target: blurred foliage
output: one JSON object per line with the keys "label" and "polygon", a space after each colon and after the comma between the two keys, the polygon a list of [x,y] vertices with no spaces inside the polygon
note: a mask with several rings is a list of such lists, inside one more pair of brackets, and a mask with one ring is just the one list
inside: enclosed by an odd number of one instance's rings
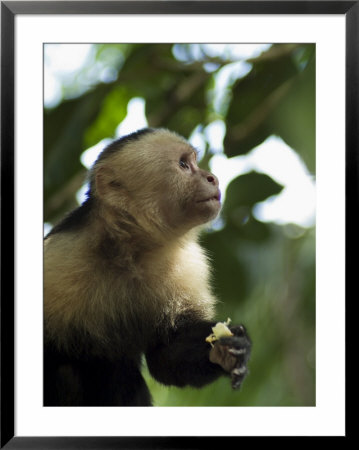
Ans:
{"label": "blurred foliage", "polygon": [[[279,136],[298,153],[313,176],[315,169],[315,46],[311,44],[275,44],[254,58],[243,61],[250,65],[248,72],[231,80],[219,106],[214,105],[213,98],[217,75],[228,66],[238,61],[229,55],[215,56],[203,45],[179,44],[102,44],[93,46],[92,59],[74,79],[73,85],[63,88],[63,99],[56,107],[44,109],[44,220],[53,224],[67,211],[77,205],[75,195],[83,183],[86,172],[79,159],[83,151],[104,139],[116,137],[116,129],[127,113],[128,102],[135,97],[145,98],[147,124],[153,127],[166,127],[188,138],[196,128],[202,130],[216,119],[225,122],[224,152],[229,157],[246,154],[273,134]],[[213,287],[219,299],[218,320],[225,320],[229,315],[234,323],[245,323],[254,343],[249,375],[240,392],[231,391],[229,379],[223,378],[201,390],[169,388],[160,385],[145,372],[156,405],[173,406],[249,405],[254,406],[315,406],[315,228],[304,229],[294,224],[281,225],[261,222],[252,214],[255,205],[281,192],[282,188],[266,174],[251,172],[235,178],[228,187],[221,216],[222,226],[218,229],[209,229],[202,235],[202,242],[213,260]],[[213,152],[203,132],[206,147],[201,164],[207,168]],[[93,74],[104,74],[104,82]],[[74,93],[75,83],[79,84],[78,94]]]}

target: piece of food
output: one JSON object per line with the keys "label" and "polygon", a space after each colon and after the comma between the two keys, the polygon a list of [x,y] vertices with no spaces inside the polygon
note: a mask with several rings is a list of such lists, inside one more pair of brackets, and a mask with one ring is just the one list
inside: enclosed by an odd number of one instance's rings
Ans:
{"label": "piece of food", "polygon": [[232,320],[228,318],[226,322],[219,322],[213,327],[212,328],[213,333],[209,335],[206,339],[206,342],[209,342],[213,347],[213,343],[222,337],[229,336],[233,336],[233,334],[228,327],[231,321]]}

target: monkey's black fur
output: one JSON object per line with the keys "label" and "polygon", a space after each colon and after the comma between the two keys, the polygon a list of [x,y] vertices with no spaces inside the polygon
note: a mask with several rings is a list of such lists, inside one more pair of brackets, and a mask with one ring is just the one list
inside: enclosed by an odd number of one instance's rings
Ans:
{"label": "monkey's black fur", "polygon": [[[82,355],[72,358],[49,345],[45,349],[45,384],[44,388],[45,406],[152,406],[151,397],[140,371],[141,361],[140,355],[131,355],[131,358],[124,358],[114,361],[105,358]],[[220,366],[209,361],[209,346],[205,339],[214,323],[209,322],[191,323],[187,323],[173,331],[170,336],[160,337],[150,344],[145,354],[149,370],[152,376],[165,385],[201,387],[213,381],[221,375],[226,373]]]}
{"label": "monkey's black fur", "polygon": [[[45,345],[44,406],[152,406],[151,396],[140,371],[141,363],[141,354],[131,353],[131,358],[123,357],[117,360],[112,360],[105,357],[98,357],[90,356],[87,352],[72,357],[49,344]],[[172,330],[171,334],[158,336],[156,340],[150,343],[145,355],[149,370],[152,376],[161,383],[180,387],[189,386],[199,388],[216,380],[219,376],[228,374],[220,365],[211,363],[209,359],[209,346],[205,339],[215,323],[207,321],[191,322],[187,317],[179,318],[179,326]],[[222,342],[229,347],[246,351],[239,358],[239,367],[245,368],[250,354],[251,343],[245,329],[241,327],[240,336],[235,335],[231,337],[222,338]],[[247,372],[245,369],[240,379],[241,382]],[[235,333],[237,328],[232,328]]]}

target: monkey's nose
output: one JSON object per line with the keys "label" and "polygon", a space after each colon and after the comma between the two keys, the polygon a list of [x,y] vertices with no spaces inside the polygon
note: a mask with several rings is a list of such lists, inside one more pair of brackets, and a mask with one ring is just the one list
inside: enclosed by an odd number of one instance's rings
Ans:
{"label": "monkey's nose", "polygon": [[215,175],[209,174],[208,173],[207,178],[206,176],[208,182],[214,185],[218,185],[218,181],[217,177],[213,176]]}

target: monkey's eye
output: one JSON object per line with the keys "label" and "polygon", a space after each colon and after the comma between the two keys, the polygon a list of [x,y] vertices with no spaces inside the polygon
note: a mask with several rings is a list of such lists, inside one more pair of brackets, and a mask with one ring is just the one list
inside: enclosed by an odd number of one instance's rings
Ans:
{"label": "monkey's eye", "polygon": [[180,167],[184,169],[189,169],[189,165],[187,163],[184,159],[181,159],[179,162]]}

